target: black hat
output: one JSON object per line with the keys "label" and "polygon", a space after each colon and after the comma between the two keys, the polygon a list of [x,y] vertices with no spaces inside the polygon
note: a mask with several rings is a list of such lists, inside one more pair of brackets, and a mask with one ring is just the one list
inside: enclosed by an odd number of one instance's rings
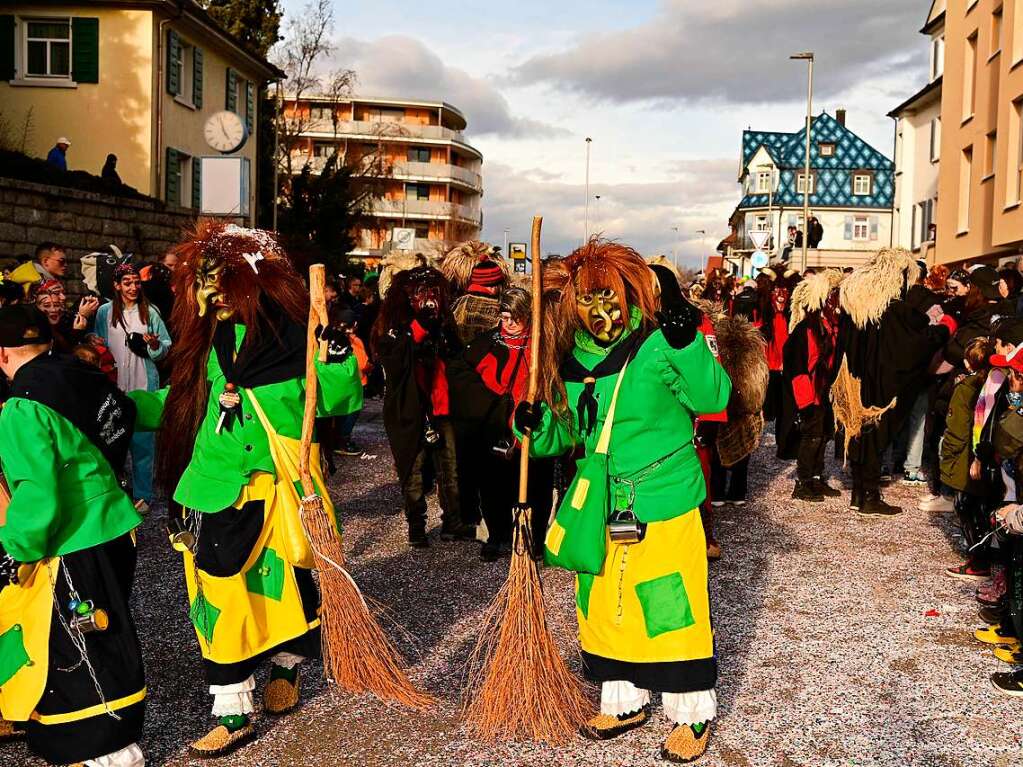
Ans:
{"label": "black hat", "polygon": [[45,315],[34,306],[29,304],[19,304],[0,308],[0,347],[10,348],[30,345],[50,343],[52,336],[50,325]]}
{"label": "black hat", "polygon": [[1016,346],[1023,344],[1023,320],[1014,318],[1004,318],[997,322],[993,330],[993,334],[997,340],[1009,345]]}
{"label": "black hat", "polygon": [[1002,298],[998,285],[1001,279],[1001,277],[996,269],[987,265],[976,267],[970,274],[970,278],[974,285],[976,285],[984,298],[990,301],[996,301]]}

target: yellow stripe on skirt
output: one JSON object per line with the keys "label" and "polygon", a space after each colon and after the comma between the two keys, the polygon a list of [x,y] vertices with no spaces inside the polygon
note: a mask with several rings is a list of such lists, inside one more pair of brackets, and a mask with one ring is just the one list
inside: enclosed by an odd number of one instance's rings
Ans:
{"label": "yellow stripe on skirt", "polygon": [[599,575],[576,574],[576,597],[580,644],[585,652],[605,658],[634,663],[657,663],[707,659],[714,655],[707,581],[706,541],[699,510],[693,510],[673,519],[649,523],[643,541],[631,545],[617,544],[607,538],[607,556]]}

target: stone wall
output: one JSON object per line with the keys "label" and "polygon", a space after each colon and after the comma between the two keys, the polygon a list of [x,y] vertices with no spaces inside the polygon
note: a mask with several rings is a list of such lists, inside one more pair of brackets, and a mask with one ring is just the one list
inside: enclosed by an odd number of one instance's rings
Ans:
{"label": "stone wall", "polygon": [[118,197],[0,177],[0,269],[10,268],[26,256],[31,257],[37,244],[44,241],[54,241],[66,247],[69,260],[69,293],[81,292],[79,261],[81,256],[114,244],[125,253],[132,252],[139,261],[153,261],[180,239],[182,231],[194,222],[194,213],[189,209],[169,207],[159,200]]}

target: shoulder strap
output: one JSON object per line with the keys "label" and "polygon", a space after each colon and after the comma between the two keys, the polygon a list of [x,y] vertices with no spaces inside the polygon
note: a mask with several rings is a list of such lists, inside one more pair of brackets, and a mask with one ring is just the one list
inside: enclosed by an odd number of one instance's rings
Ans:
{"label": "shoulder strap", "polygon": [[612,397],[598,441],[595,453],[600,453],[607,454],[609,447],[611,434],[619,392],[625,373],[627,369],[629,360],[626,360],[618,375]]}
{"label": "shoulder strap", "polygon": [[253,389],[249,388],[242,389],[248,396],[250,402],[268,437],[272,436],[276,433],[265,414],[258,401],[254,393]]}

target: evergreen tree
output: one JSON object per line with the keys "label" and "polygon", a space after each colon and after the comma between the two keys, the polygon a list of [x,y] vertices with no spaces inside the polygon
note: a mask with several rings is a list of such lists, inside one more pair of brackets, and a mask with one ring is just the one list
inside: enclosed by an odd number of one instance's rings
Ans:
{"label": "evergreen tree", "polygon": [[279,34],[282,12],[278,0],[203,0],[203,5],[212,18],[254,52],[265,58],[273,45],[280,39]]}

